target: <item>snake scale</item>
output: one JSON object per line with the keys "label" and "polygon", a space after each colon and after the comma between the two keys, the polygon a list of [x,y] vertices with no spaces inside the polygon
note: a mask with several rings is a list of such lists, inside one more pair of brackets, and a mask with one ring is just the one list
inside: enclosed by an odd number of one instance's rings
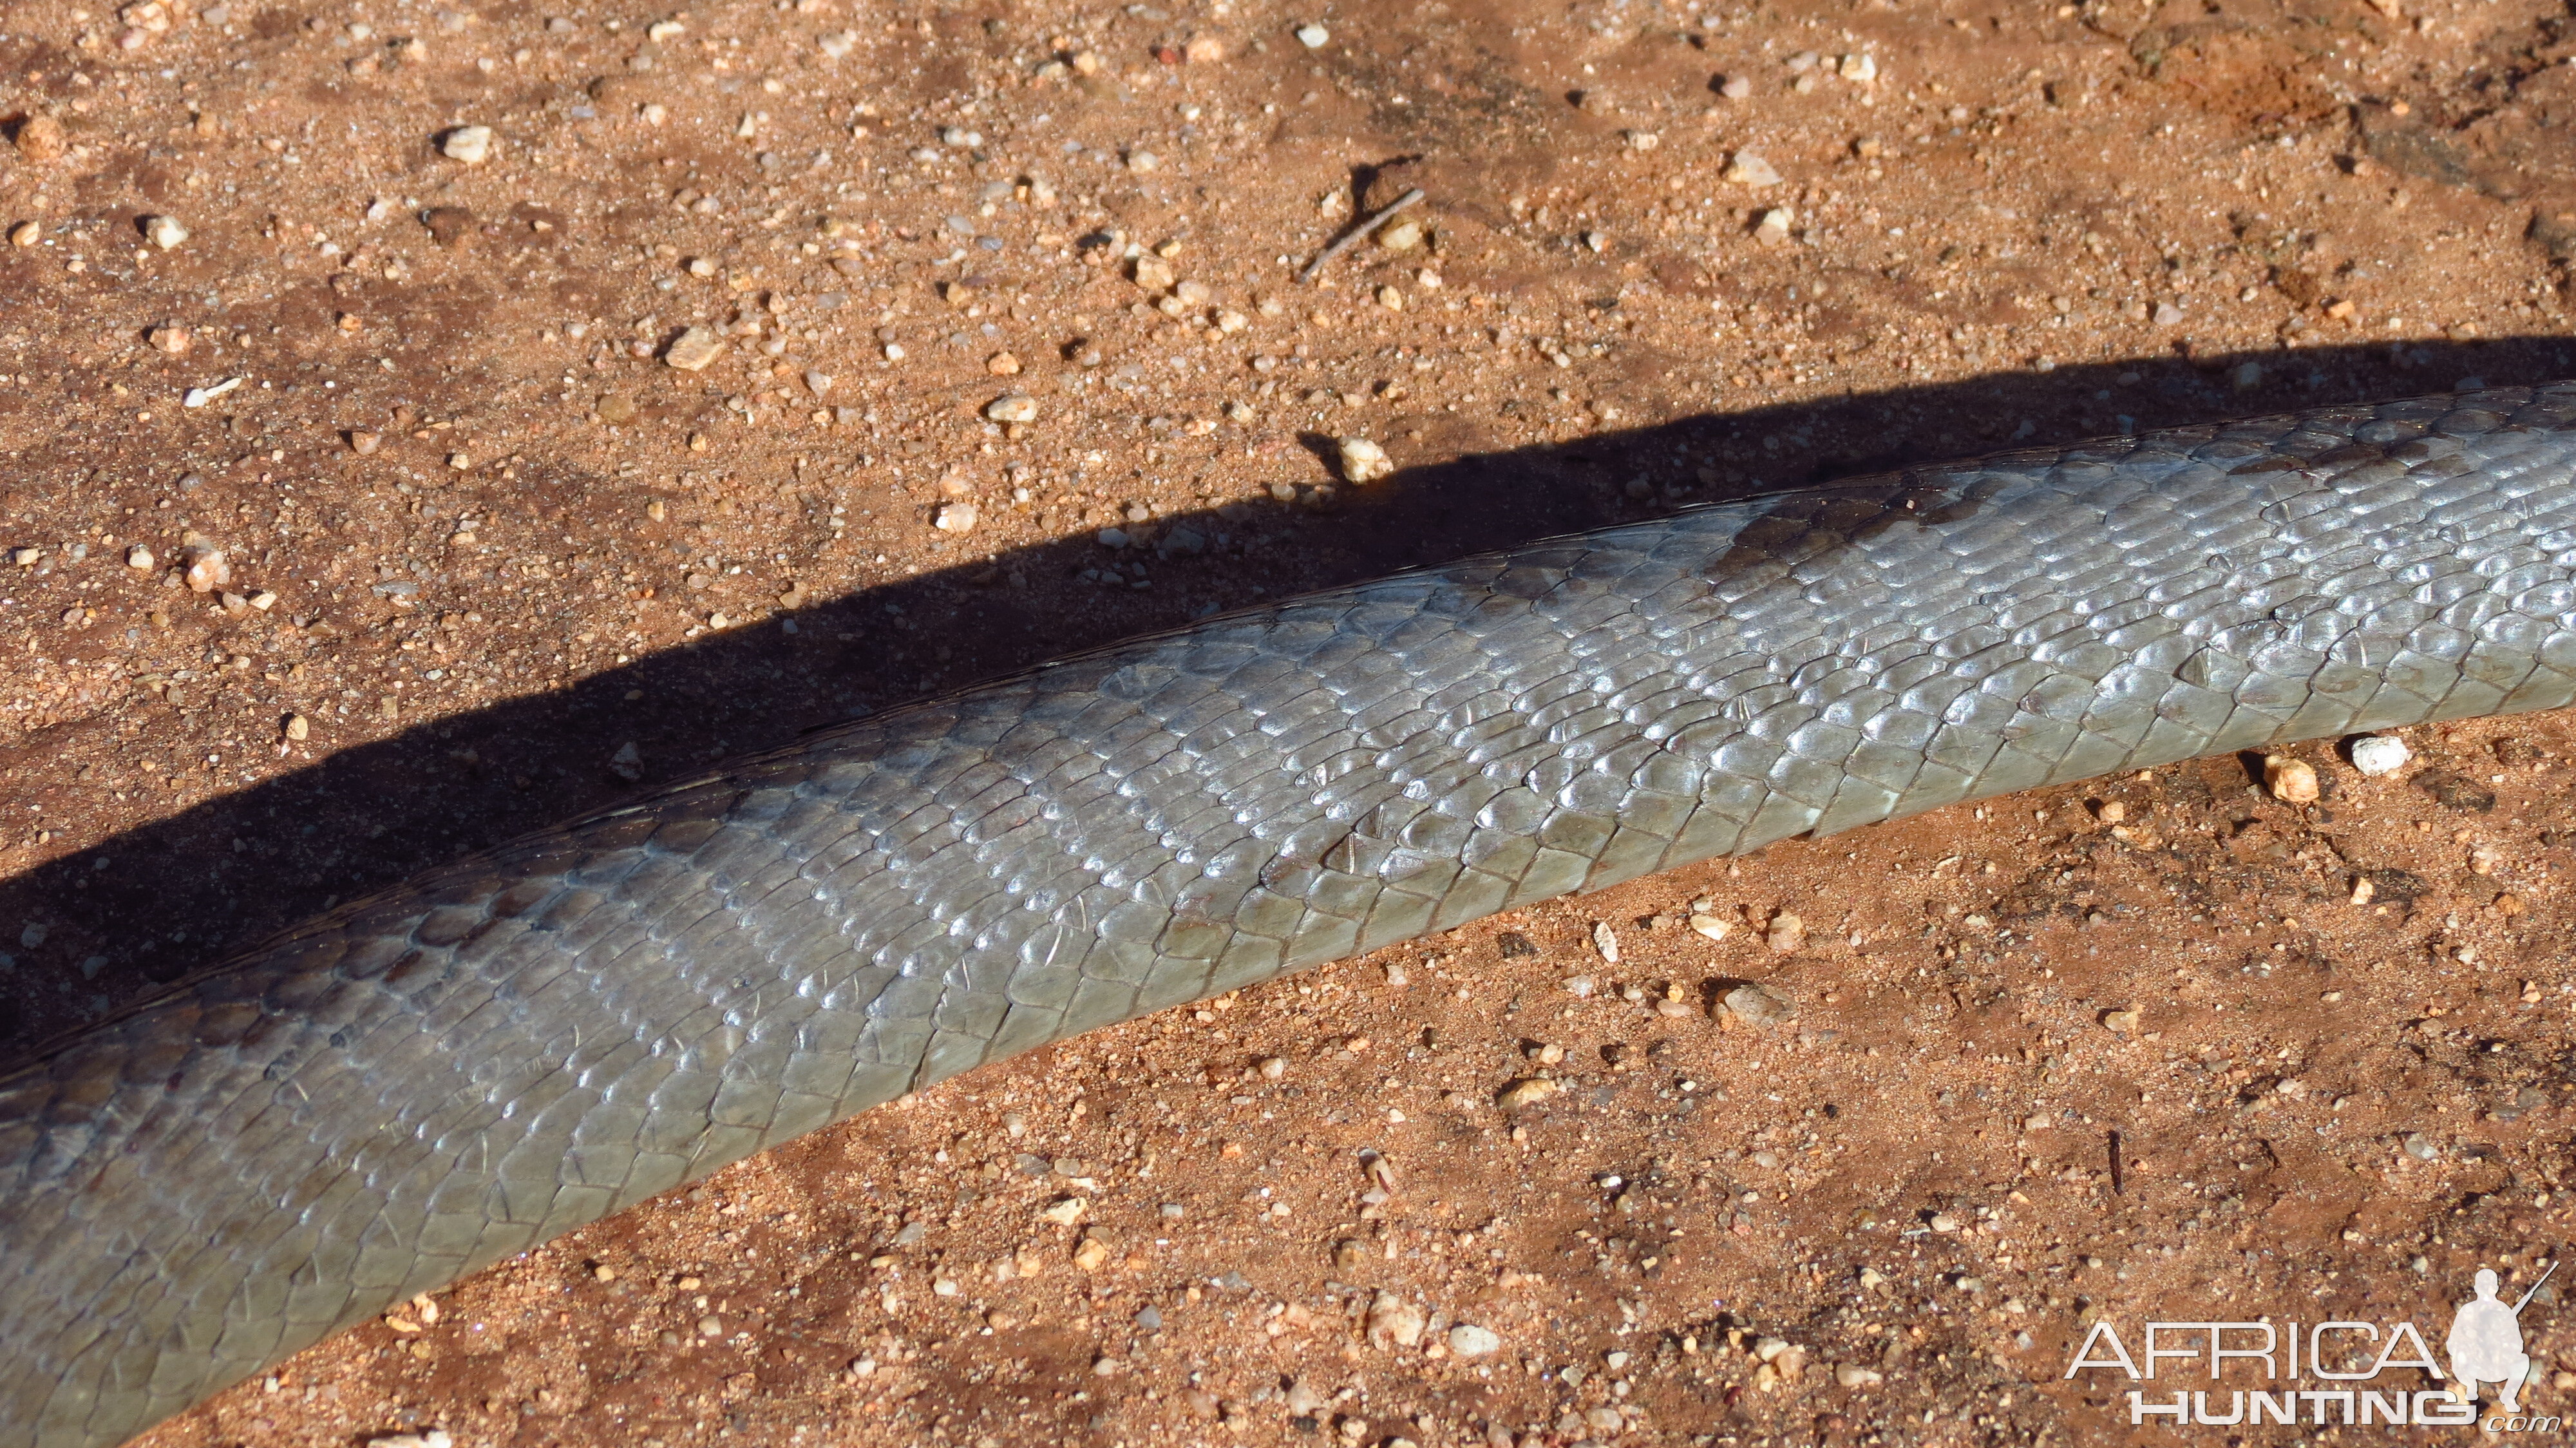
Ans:
{"label": "snake scale", "polygon": [[1702,859],[2051,783],[2304,738],[2576,703],[2576,382],[2310,411],[1927,467],[1686,511],[1228,614],[855,722],[463,861],[305,924],[0,1074],[0,1446],[108,1446],[387,1306],[797,1135],[1013,1052],[1529,903]]}

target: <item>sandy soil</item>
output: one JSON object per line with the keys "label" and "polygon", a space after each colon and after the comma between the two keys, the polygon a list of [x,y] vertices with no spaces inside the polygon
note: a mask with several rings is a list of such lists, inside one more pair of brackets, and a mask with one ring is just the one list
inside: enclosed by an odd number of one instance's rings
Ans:
{"label": "sandy soil", "polygon": [[[704,5],[683,13],[564,3],[36,3],[0,10],[0,546],[0,861],[0,1037],[23,1045],[342,897],[800,728],[1206,611],[1490,545],[1890,463],[2320,402],[2571,374],[2565,269],[2576,256],[2576,24],[2537,0],[1582,5]],[[925,1443],[2119,1441],[2127,1382],[2063,1369],[2091,1323],[2226,1319],[2413,1321],[2435,1341],[2480,1264],[2521,1293],[2569,1230],[2575,720],[2546,716],[2415,732],[2409,770],[2371,781],[2319,744],[2320,804],[2277,803],[2231,758],[1951,812],[1561,902],[1025,1057],[733,1169],[339,1338],[151,1435],[153,1445],[337,1445],[438,1428],[460,1444]],[[1356,214],[1421,187],[1414,247],[1361,246],[1307,287],[1295,271]],[[1377,439],[1402,471],[1362,491],[1338,483],[1329,439]],[[2524,1321],[2545,1376],[2576,1350],[2552,1283]],[[699,372],[660,356],[691,325],[724,343]],[[2386,1429],[2192,1429],[2329,1442]],[[1497,1095],[1541,1075],[1562,1089],[1511,1113]],[[1032,423],[983,420],[1005,393],[1034,400]],[[1751,980],[1768,1008],[1712,1005]]]}

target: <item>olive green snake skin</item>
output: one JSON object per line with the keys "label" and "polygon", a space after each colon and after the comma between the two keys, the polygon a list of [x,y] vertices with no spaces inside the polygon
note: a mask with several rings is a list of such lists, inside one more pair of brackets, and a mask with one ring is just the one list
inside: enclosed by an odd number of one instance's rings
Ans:
{"label": "olive green snake skin", "polygon": [[2576,702],[2576,382],[2308,412],[1988,458],[1692,510],[1229,614],[858,722],[461,862],[309,923],[0,1075],[0,1446],[108,1446],[397,1301],[897,1095],[1037,1045],[1543,899],[1711,857],[2031,787],[2304,738]]}

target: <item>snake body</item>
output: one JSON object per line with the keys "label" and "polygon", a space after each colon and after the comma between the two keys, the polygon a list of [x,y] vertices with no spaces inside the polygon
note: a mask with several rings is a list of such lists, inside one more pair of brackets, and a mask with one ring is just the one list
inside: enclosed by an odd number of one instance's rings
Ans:
{"label": "snake body", "polygon": [[1683,512],[1229,614],[861,721],[472,858],[311,922],[0,1075],[0,1445],[109,1445],[386,1306],[795,1136],[1010,1053],[1535,901],[1706,858],[2035,786],[2310,737],[2576,702],[2576,382],[2306,412],[1930,467]]}

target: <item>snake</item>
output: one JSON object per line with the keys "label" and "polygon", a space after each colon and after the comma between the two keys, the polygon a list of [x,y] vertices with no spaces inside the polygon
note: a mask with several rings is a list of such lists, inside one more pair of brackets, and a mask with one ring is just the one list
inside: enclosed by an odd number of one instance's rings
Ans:
{"label": "snake", "polygon": [[2316,409],[1996,455],[1714,503],[1221,614],[839,725],[462,860],[291,929],[0,1071],[0,1446],[105,1448],[376,1312],[770,1147],[1017,1052],[1533,903],[1800,836],[1822,836],[1968,801],[2230,751],[2576,702],[2576,381]]}

